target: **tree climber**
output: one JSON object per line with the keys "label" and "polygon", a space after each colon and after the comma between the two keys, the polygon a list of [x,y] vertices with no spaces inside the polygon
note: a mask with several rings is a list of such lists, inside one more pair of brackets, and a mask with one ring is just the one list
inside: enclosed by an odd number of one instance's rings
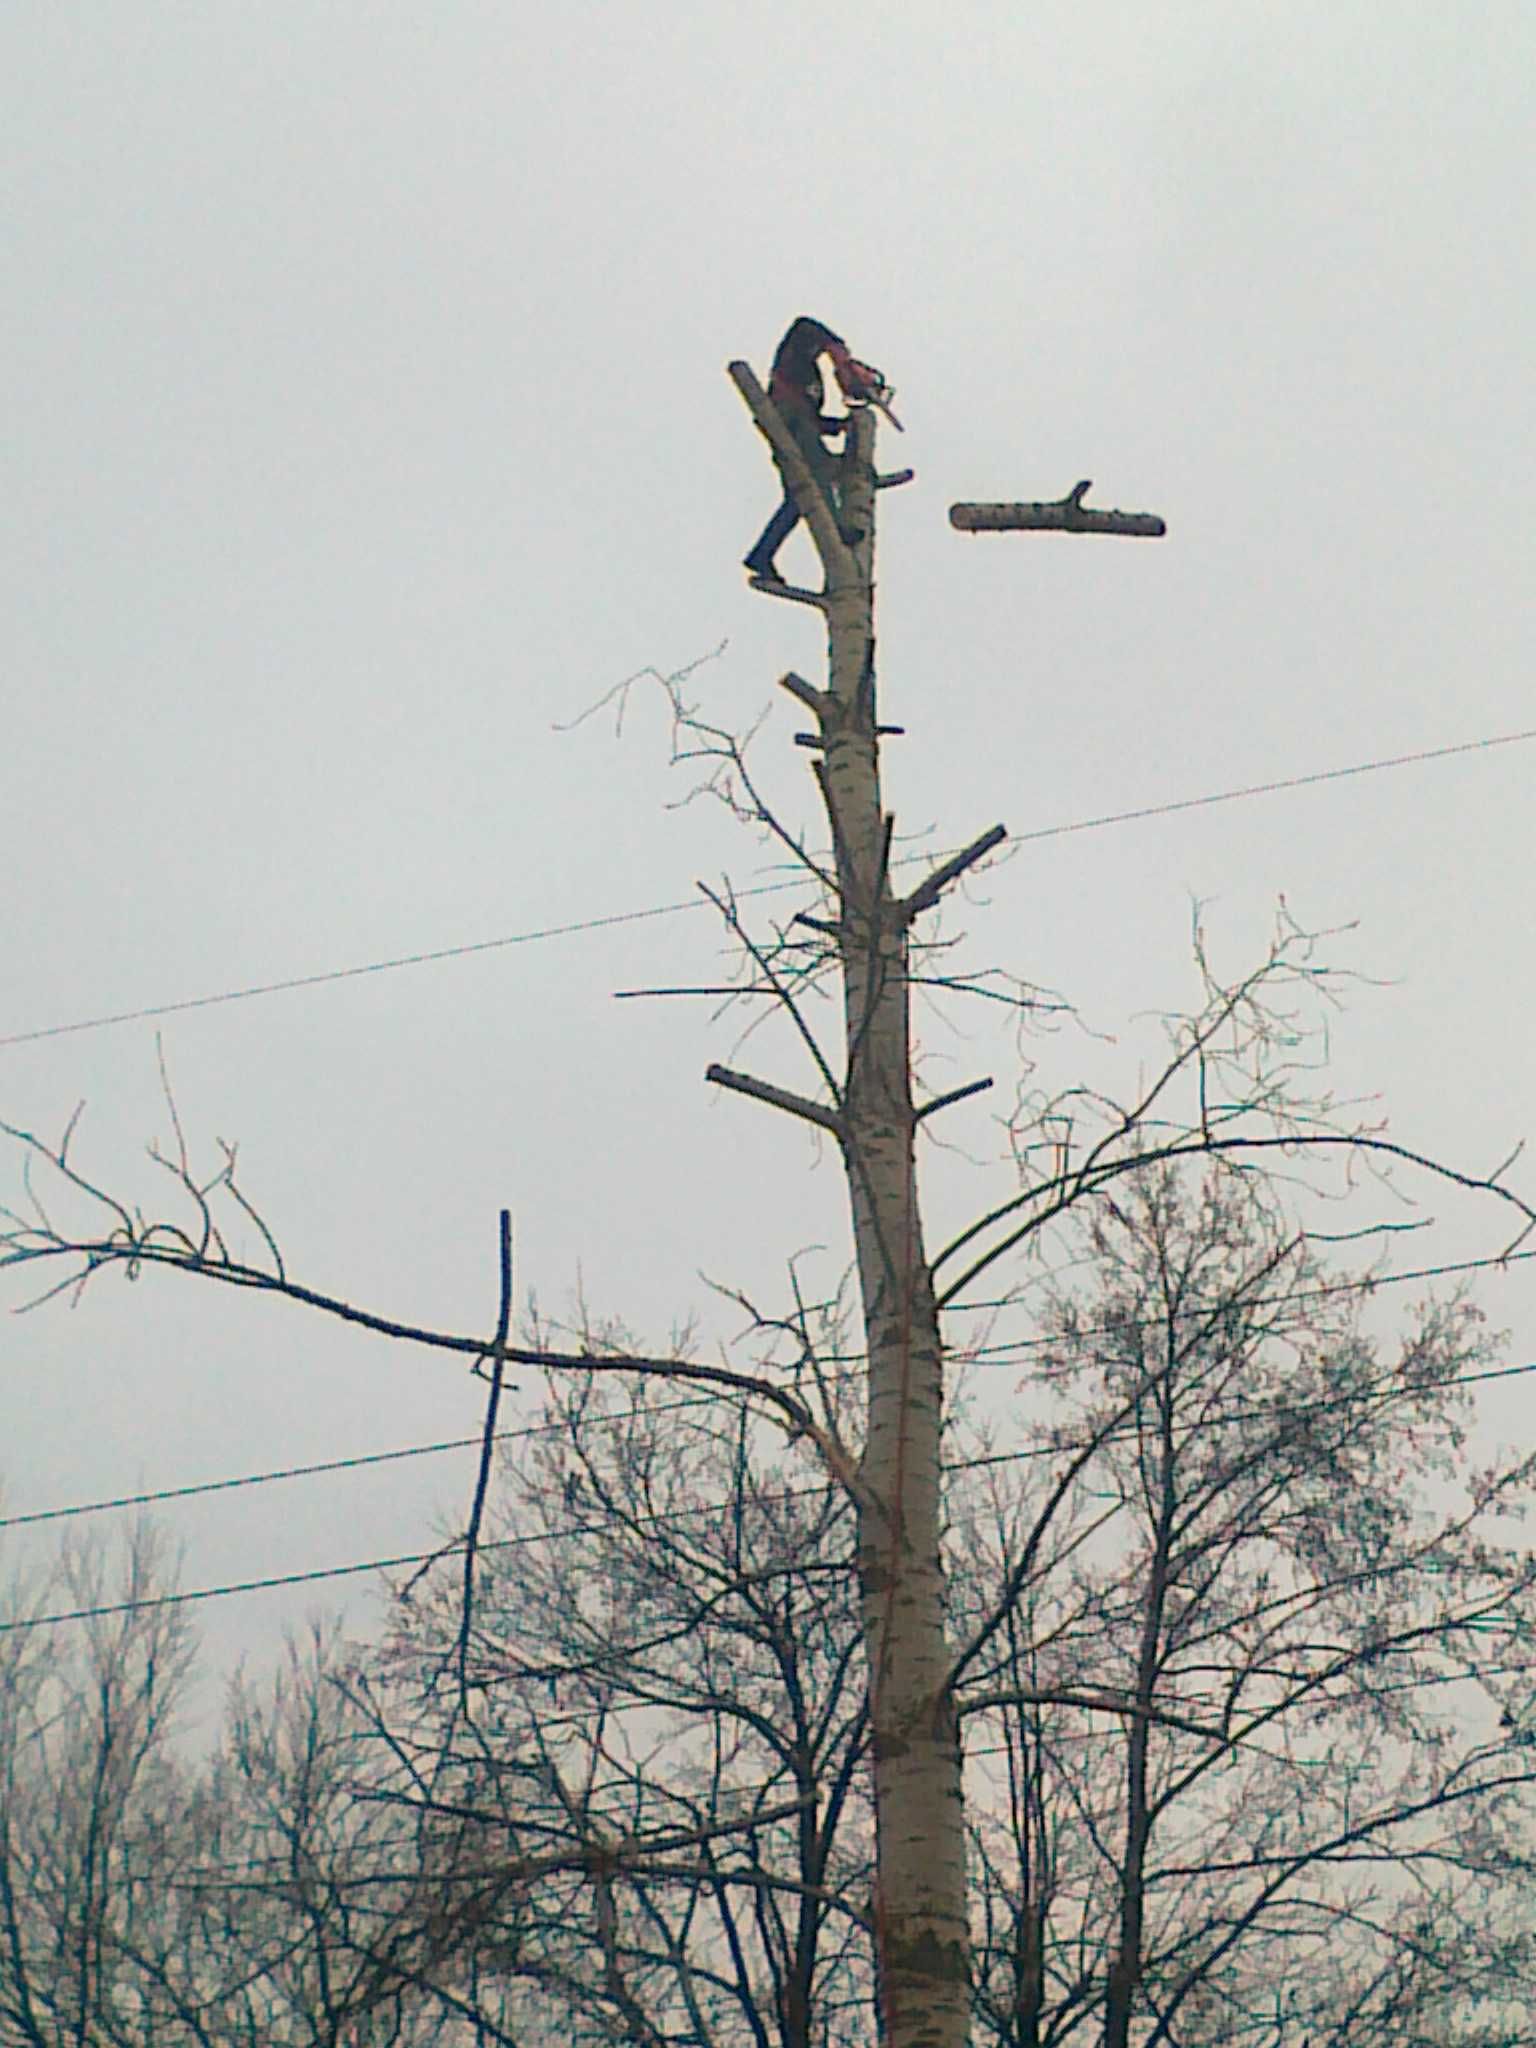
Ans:
{"label": "tree climber", "polygon": [[[840,463],[824,442],[846,431],[847,419],[828,417],[821,412],[827,395],[819,359],[829,355],[844,400],[857,403],[886,388],[879,373],[854,360],[842,338],[820,322],[802,315],[786,331],[774,356],[768,392],[836,518],[845,544],[854,545],[863,534],[840,524]],[[743,562],[750,576],[775,583],[783,580],[774,562],[779,549],[800,521],[801,513],[777,455],[775,459],[784,483],[784,499]]]}

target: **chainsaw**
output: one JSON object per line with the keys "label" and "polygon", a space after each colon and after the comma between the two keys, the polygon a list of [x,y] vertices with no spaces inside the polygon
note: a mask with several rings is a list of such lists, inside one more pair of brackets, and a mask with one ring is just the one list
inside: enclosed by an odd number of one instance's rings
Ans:
{"label": "chainsaw", "polygon": [[871,366],[850,358],[836,365],[836,376],[845,400],[850,404],[865,403],[872,405],[885,417],[896,431],[905,431],[892,408],[895,391],[882,372]]}

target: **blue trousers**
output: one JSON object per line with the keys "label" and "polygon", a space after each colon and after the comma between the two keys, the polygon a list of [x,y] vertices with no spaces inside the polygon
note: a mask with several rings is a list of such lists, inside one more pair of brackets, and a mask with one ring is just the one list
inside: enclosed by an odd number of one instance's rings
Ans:
{"label": "blue trousers", "polygon": [[[839,466],[810,418],[801,419],[785,409],[783,417],[835,516],[838,510],[838,490]],[[801,513],[786,479],[783,499],[745,559],[745,566],[754,573],[761,574],[772,570],[777,552],[800,522]]]}

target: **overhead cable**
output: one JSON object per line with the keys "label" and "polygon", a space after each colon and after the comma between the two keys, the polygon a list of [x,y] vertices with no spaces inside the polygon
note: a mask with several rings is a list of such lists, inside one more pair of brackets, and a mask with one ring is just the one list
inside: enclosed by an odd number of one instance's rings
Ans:
{"label": "overhead cable", "polygon": [[[539,928],[481,941],[450,946],[148,1006],[0,1036],[2,1048],[276,994],[590,932],[709,907],[706,898],[698,897]],[[1339,780],[1535,740],[1535,728],[1228,789],[1010,834],[1010,844],[1032,843]],[[734,890],[735,899],[753,898],[805,886],[803,875]],[[913,853],[902,858],[905,863],[928,857]]]}
{"label": "overhead cable", "polygon": [[[433,1550],[246,1580],[215,1587],[174,1592],[0,1622],[0,1635],[88,1620],[202,1602],[256,1592],[426,1564],[461,1554],[458,1542],[452,1541]],[[1066,1440],[949,1461],[942,1468],[947,1472],[973,1470],[1067,1455],[1087,1445]],[[1451,1377],[1419,1387],[1399,1381],[1374,1396],[1378,1399],[1433,1392],[1449,1387],[1536,1374],[1536,1360],[1521,1364]],[[605,1533],[610,1524],[599,1522],[527,1533],[478,1545],[480,1552],[504,1551]],[[628,1527],[655,1526],[733,1509],[729,1499],[698,1503],[683,1509],[623,1518]],[[1278,1402],[1208,1416],[1185,1431],[1186,1435],[1222,1424],[1284,1412],[1286,1404]],[[821,1495],[825,1488],[807,1485],[757,1497],[757,1505],[769,1506]],[[1302,1414],[1325,1412],[1372,1396],[1354,1392],[1299,1405],[1293,1412]],[[1131,1425],[1106,1433],[1105,1444],[1135,1433]]]}

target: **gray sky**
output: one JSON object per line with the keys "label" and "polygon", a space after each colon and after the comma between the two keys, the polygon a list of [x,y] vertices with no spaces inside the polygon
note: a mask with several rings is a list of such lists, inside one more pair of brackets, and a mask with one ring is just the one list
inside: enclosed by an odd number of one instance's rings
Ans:
{"label": "gray sky", "polygon": [[[881,500],[881,678],[899,823],[947,848],[999,819],[1020,830],[1532,727],[1532,15],[1524,4],[971,4],[968,8],[566,5],[17,4],[1,20],[5,388],[3,1037],[118,1011],[681,900],[701,875],[757,880],[765,858],[669,773],[661,704],[555,731],[627,673],[724,650],[695,680],[711,715],[748,722],[785,666],[816,672],[817,618],[748,594],[737,564],[776,496],[760,441],[721,371],[730,356],[765,360],[792,315],[820,315],[896,379],[917,485]],[[796,1131],[701,1082],[735,1037],[700,1006],[615,1004],[616,987],[717,977],[718,934],[692,913],[167,1018],[164,1043],[190,1133],[240,1139],[245,1170],[300,1278],[402,1317],[472,1331],[494,1315],[496,1208],[517,1213],[520,1281],[558,1310],[576,1285],[650,1339],[709,1302],[700,1272],[767,1290],[801,1245],[843,1246],[840,1186]],[[971,955],[1067,991],[1115,1045],[1064,1032],[1036,1048],[1046,1080],[1115,1076],[1157,1046],[1144,1012],[1191,1002],[1190,893],[1205,897],[1219,964],[1254,960],[1281,892],[1307,925],[1361,924],[1338,954],[1391,986],[1362,988],[1334,1032],[1341,1092],[1379,1091],[1398,1136],[1479,1169],[1532,1131],[1529,744],[1026,846],[977,893]],[[323,1326],[296,1310],[154,1276],[4,1325],[9,1511],[469,1433],[479,1397],[458,1366]],[[174,1514],[192,1586],[423,1548],[471,1475],[464,1455],[191,1503]],[[54,1133],[83,1095],[82,1164],[152,1201],[143,1141],[164,1130],[151,1023],[0,1047],[0,1115]],[[952,498],[1055,496],[1086,475],[1099,503],[1162,511],[1171,537],[1158,544],[953,535]],[[213,1604],[202,1613],[214,1659],[260,1650],[317,1602],[302,1591]],[[1500,1217],[1439,1198],[1405,1265],[1496,1249]],[[923,1025],[938,1076],[1005,1070],[1006,1051],[964,1014]],[[759,744],[790,822],[815,819],[787,702]],[[1536,1356],[1528,1266],[1483,1290],[1515,1361]],[[999,1140],[985,1103],[954,1113],[947,1135],[989,1160]],[[953,1161],[933,1176],[936,1237],[966,1213]],[[804,1082],[789,1044],[764,1037],[749,1056],[776,1079]],[[1528,1395],[1489,1403],[1492,1433],[1521,1431]]]}

